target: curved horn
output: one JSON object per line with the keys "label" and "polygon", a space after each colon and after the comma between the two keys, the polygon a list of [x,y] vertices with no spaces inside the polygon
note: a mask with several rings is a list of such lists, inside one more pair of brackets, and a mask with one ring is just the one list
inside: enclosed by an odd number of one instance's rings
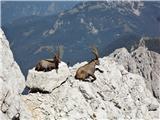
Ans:
{"label": "curved horn", "polygon": [[59,47],[59,58],[62,59],[64,51],[64,47],[65,46],[61,45]]}
{"label": "curved horn", "polygon": [[60,46],[58,44],[57,51],[57,57],[60,58]]}
{"label": "curved horn", "polygon": [[55,56],[59,58],[60,57],[59,46],[58,46],[54,49],[56,50],[54,54],[54,58]]}
{"label": "curved horn", "polygon": [[97,60],[99,57],[98,50],[96,46],[92,46],[92,52],[95,56]]}

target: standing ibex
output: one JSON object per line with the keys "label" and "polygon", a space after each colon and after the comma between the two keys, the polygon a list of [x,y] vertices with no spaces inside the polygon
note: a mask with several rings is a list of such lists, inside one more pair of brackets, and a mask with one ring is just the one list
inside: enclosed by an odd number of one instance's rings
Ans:
{"label": "standing ibex", "polygon": [[75,79],[84,80],[87,78],[89,78],[91,76],[93,78],[92,83],[95,79],[96,81],[96,78],[94,74],[95,70],[97,70],[102,73],[104,72],[98,68],[94,67],[97,65],[99,65],[99,62],[98,57],[99,57],[97,48],[96,47],[92,47],[92,52],[95,56],[95,59],[92,60],[88,63],[78,69],[75,76]]}
{"label": "standing ibex", "polygon": [[48,59],[42,60],[38,62],[35,68],[36,71],[44,71],[45,72],[53,70],[51,69],[56,69],[56,73],[57,72],[59,67],[58,68],[60,61],[61,63],[60,56],[60,51],[58,47],[58,52],[54,55],[53,59]]}

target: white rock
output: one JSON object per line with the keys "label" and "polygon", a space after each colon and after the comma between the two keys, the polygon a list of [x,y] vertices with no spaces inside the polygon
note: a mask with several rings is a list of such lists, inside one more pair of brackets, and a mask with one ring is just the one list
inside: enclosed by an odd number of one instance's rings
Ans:
{"label": "white rock", "polygon": [[131,55],[126,48],[119,48],[121,49],[116,49],[114,52],[109,55],[110,57],[114,58],[114,60],[120,64],[122,64],[125,68],[126,70],[133,73],[137,73],[136,67],[136,63],[134,59],[133,59]]}
{"label": "white rock", "polygon": [[[153,94],[157,99],[160,102],[160,67],[160,54],[157,53],[152,51],[149,51],[145,46],[143,39],[142,39],[140,44],[142,45],[139,47],[131,53],[130,53],[126,50],[128,49],[122,48],[115,50],[111,55],[110,53],[110,57],[114,58],[115,61],[124,66],[127,71],[138,74],[145,78],[145,82],[147,87]],[[144,47],[141,47],[142,46]]]}
{"label": "white rock", "polygon": [[2,79],[8,83],[8,86],[12,86],[12,88],[13,90],[19,92],[17,93],[21,93],[23,90],[25,86],[25,79],[19,67],[15,61],[14,60],[13,55],[10,49],[9,44],[5,36],[3,31],[0,28],[0,73],[1,79]]}
{"label": "white rock", "polygon": [[30,113],[28,112],[27,114],[24,104],[21,102],[20,95],[18,94],[22,93],[23,90],[25,86],[25,79],[19,67],[15,61],[14,60],[13,55],[10,49],[9,44],[5,36],[3,31],[0,28],[0,107],[1,105],[0,114],[0,119],[5,120],[12,119],[18,113],[20,113],[20,118],[25,120],[25,118],[28,119],[30,118],[27,115]]}
{"label": "white rock", "polygon": [[78,68],[86,63],[86,62],[78,64],[70,68],[72,75],[62,84],[55,89],[49,94],[30,93],[30,94],[26,96],[22,96],[22,98],[25,102],[27,106],[31,109],[33,119],[65,119],[73,120],[86,119],[146,119],[159,119],[159,113],[160,107],[157,101],[146,87],[145,83],[144,78],[138,75],[127,72],[123,66],[116,63],[113,59],[108,57],[100,58],[100,64],[102,64],[98,67],[104,71],[104,73],[99,73],[97,70],[95,73],[97,80],[93,82],[88,82],[80,81],[73,78]]}
{"label": "white rock", "polygon": [[32,89],[36,89],[43,92],[51,92],[67,79],[67,78],[70,74],[69,68],[68,68],[67,64],[66,64],[63,62],[62,61],[59,65],[58,74],[54,69],[51,71],[47,72],[39,71],[35,71],[35,68],[34,68],[31,70],[29,70],[29,73],[27,77],[27,81],[26,83],[27,87],[31,88]]}

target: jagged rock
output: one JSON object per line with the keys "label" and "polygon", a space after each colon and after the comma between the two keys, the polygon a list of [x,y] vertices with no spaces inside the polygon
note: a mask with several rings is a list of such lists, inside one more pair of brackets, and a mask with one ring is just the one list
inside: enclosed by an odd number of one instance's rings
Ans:
{"label": "jagged rock", "polygon": [[29,75],[28,73],[26,85],[31,89],[31,92],[37,92],[37,91],[45,93],[50,92],[59,86],[60,86],[60,84],[64,82],[70,74],[69,68],[68,68],[67,64],[66,64],[63,62],[62,61],[59,65],[58,74],[54,69],[51,71],[47,72],[39,71],[39,72],[34,70],[36,69],[34,68],[31,70],[29,70]]}
{"label": "jagged rock", "polygon": [[139,47],[146,47],[149,49],[147,50],[153,51],[159,53],[160,53],[160,37],[153,38],[149,37],[143,37],[133,45],[132,46],[133,50],[137,49]]}
{"label": "jagged rock", "polygon": [[88,82],[76,80],[74,76],[78,68],[87,62],[79,63],[69,68],[72,74],[59,86],[55,89],[49,94],[31,93],[28,95],[22,97],[22,98],[28,107],[32,114],[33,119],[37,120],[52,119],[52,120],[61,119],[77,120],[82,119],[82,120],[87,119],[99,119],[97,120],[106,119],[159,119],[160,106],[156,99],[155,99],[151,93],[146,87],[145,83],[144,78],[138,75],[129,72],[121,65],[115,62],[112,58],[108,57],[103,57],[105,58],[100,59],[100,68],[105,72],[100,74],[97,70],[95,73],[97,80],[93,82]]}
{"label": "jagged rock", "polygon": [[160,67],[160,54],[156,53],[157,52],[149,51],[145,46],[141,47],[141,46],[135,50],[131,53],[128,52],[125,48],[121,48],[114,51],[110,56],[111,57],[115,59],[118,63],[123,65],[126,69],[127,70],[133,73],[139,74],[140,75],[145,78],[145,82],[147,86],[148,89],[152,91],[153,94],[157,99],[160,102]]}
{"label": "jagged rock", "polygon": [[116,62],[117,62],[123,65],[128,72],[130,72],[137,73],[136,64],[135,60],[133,59],[131,55],[126,48],[119,48],[121,49],[116,49],[112,54],[111,52],[110,57],[115,58]]}
{"label": "jagged rock", "polygon": [[3,31],[0,28],[0,118],[1,120],[5,120],[12,119],[16,114],[20,113],[20,118],[24,120],[26,119],[26,120],[30,118],[26,116],[30,113],[29,112],[27,113],[26,111],[23,102],[21,102],[20,95],[19,95],[23,90],[25,86],[25,79],[21,72],[20,68],[14,60],[13,55],[10,49],[9,44],[5,36]]}

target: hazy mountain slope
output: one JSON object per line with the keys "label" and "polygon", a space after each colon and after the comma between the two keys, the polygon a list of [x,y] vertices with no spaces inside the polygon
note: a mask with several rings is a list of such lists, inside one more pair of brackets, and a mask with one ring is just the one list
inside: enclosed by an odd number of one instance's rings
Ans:
{"label": "hazy mountain slope", "polygon": [[12,23],[13,21],[22,17],[31,16],[33,15],[38,16],[44,16],[49,15],[56,14],[62,11],[74,7],[72,6],[79,2],[70,1],[72,2],[59,1],[61,2],[55,1],[23,1],[3,1],[1,2],[2,12],[1,16],[2,20],[2,25],[9,23]]}
{"label": "hazy mountain slope", "polygon": [[[159,36],[159,26],[160,24],[157,18],[160,16],[160,13],[157,11],[160,11],[160,2],[104,2],[88,2],[80,3],[70,10],[61,13],[55,16],[50,16],[42,18],[38,20],[31,19],[27,24],[23,24],[29,19],[22,20],[18,20],[13,24],[3,27],[12,45],[11,49],[12,48],[15,55],[17,61],[20,65],[24,73],[26,74],[27,69],[33,67],[40,58],[52,57],[54,49],[56,45],[60,44],[64,46],[64,53],[63,60],[70,63],[72,65],[78,61],[89,60],[92,56],[89,50],[89,46],[92,44],[96,44],[100,51],[100,56],[106,55],[108,51],[112,51],[116,48],[121,46],[113,47],[115,46],[107,46],[113,42],[117,43],[120,39],[123,43],[126,43],[122,40],[128,40],[132,41],[140,39],[141,36]],[[48,50],[53,52],[52,53],[48,53]]]}
{"label": "hazy mountain slope", "polygon": [[[111,42],[109,45],[107,45],[106,49],[108,49],[108,53],[112,53],[115,49],[124,47],[128,49],[130,51],[132,51],[136,49],[140,46],[144,46],[148,48],[150,50],[155,52],[160,53],[160,38],[158,37],[143,37],[140,39],[136,37],[132,36],[128,37],[126,35],[126,38],[120,39],[121,40]],[[130,39],[132,38],[133,40]]]}

